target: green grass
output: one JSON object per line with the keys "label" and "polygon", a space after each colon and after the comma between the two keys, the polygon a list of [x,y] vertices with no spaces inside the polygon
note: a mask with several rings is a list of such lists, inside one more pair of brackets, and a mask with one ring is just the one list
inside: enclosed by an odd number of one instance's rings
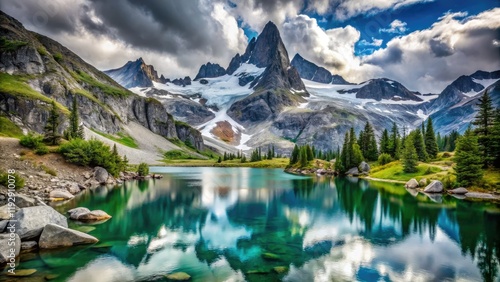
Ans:
{"label": "green grass", "polygon": [[289,162],[289,158],[275,158],[272,160],[264,160],[256,162],[251,162],[241,163],[239,159],[224,161],[221,163],[217,163],[216,159],[202,160],[200,159],[196,160],[190,159],[178,160],[163,160],[164,163],[169,166],[197,167],[241,167],[264,168],[285,168]]}
{"label": "green grass", "polygon": [[90,86],[99,88],[102,92],[108,95],[116,97],[125,97],[130,95],[131,93],[130,91],[113,86],[105,84],[99,81],[98,81],[86,73],[82,71],[78,71],[76,72],[71,72],[71,75],[78,81],[82,83],[84,83]]}
{"label": "green grass", "polygon": [[20,48],[27,45],[28,43],[23,41],[11,40],[10,40],[5,37],[0,37],[0,51],[3,52],[11,52],[15,51]]}
{"label": "green grass", "polygon": [[42,56],[47,56],[48,54],[48,53],[45,47],[41,46],[39,47],[37,47],[37,52]]}
{"label": "green grass", "polygon": [[168,161],[169,160],[182,160],[199,159],[201,158],[199,158],[182,150],[169,150],[171,151],[166,151],[164,154],[164,160]]}
{"label": "green grass", "polygon": [[423,163],[419,163],[417,167],[417,172],[411,173],[406,173],[403,171],[403,167],[400,161],[395,161],[382,166],[376,166],[371,169],[370,177],[374,178],[395,180],[402,181],[407,181],[413,178],[418,178],[439,179],[443,174],[443,170],[439,167],[434,165]]}
{"label": "green grass", "polygon": [[101,132],[94,129],[90,129],[94,132],[113,141],[132,148],[137,148],[139,147],[134,139],[130,136],[122,132],[119,132],[115,135],[113,135]]}
{"label": "green grass", "polygon": [[[50,104],[53,100],[32,89],[27,83],[28,77],[24,76],[15,75],[11,75],[6,73],[0,73],[0,93],[4,93],[36,100],[39,100]],[[69,111],[66,107],[56,101],[56,106],[60,109],[63,114],[68,115]]]}
{"label": "green grass", "polygon": [[19,138],[24,135],[23,134],[22,130],[15,124],[9,119],[6,117],[0,116],[0,136],[6,137],[10,137]]}
{"label": "green grass", "polygon": [[56,53],[53,55],[53,59],[54,58],[56,62],[61,63],[63,62],[63,55],[60,53]]}

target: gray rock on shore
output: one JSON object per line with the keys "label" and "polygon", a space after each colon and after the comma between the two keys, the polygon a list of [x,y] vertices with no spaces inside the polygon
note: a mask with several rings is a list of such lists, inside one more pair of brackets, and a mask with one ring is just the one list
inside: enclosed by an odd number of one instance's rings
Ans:
{"label": "gray rock on shore", "polygon": [[419,184],[416,179],[413,178],[411,179],[405,184],[405,188],[412,189],[418,188]]}
{"label": "gray rock on shore", "polygon": [[105,169],[101,167],[95,167],[94,170],[94,179],[98,182],[102,184],[106,183],[108,179],[109,175],[109,174],[106,169]]}
{"label": "gray rock on shore", "polygon": [[61,199],[66,200],[74,198],[73,193],[72,195],[69,191],[61,189],[57,189],[52,191],[51,191],[49,195],[51,199]]}
{"label": "gray rock on shore", "polygon": [[16,232],[23,241],[24,241],[38,237],[42,232],[45,226],[52,223],[65,227],[67,227],[67,221],[66,217],[62,215],[55,210],[51,207],[47,206],[36,206],[34,207],[29,207],[20,209],[13,217],[13,222],[16,227]]}
{"label": "gray rock on shore", "polygon": [[466,188],[460,187],[458,188],[457,188],[447,191],[451,194],[463,195],[468,193],[468,190]]}
{"label": "gray rock on shore", "polygon": [[92,236],[79,231],[74,230],[63,227],[56,224],[47,224],[44,228],[42,233],[40,237],[39,244],[40,248],[45,249],[51,249],[55,248],[68,247],[76,245],[97,243],[98,239]]}
{"label": "gray rock on shore", "polygon": [[346,172],[347,175],[358,176],[360,173],[358,168],[356,167],[354,167],[350,169]]}
{"label": "gray rock on shore", "polygon": [[[9,261],[9,257],[12,253],[11,254],[11,249],[14,249],[14,253],[16,258],[19,254],[21,249],[21,242],[20,238],[17,234],[13,233],[13,241],[11,238],[11,233],[8,233],[4,234],[0,234],[0,264],[3,264]],[[10,243],[11,242],[15,242],[13,244],[9,245],[9,239],[11,239]]]}
{"label": "gray rock on shore", "polygon": [[444,191],[444,187],[442,182],[437,180],[433,180],[429,185],[425,187],[424,192],[429,193],[441,193]]}
{"label": "gray rock on shore", "polygon": [[359,167],[362,173],[368,173],[370,172],[370,168],[369,164],[364,161],[362,162],[361,163]]}

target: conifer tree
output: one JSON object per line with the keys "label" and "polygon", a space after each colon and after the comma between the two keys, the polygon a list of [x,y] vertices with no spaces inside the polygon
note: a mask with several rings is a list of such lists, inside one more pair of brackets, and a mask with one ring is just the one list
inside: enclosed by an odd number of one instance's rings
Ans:
{"label": "conifer tree", "polygon": [[349,143],[349,132],[346,132],[342,149],[340,153],[336,159],[335,168],[341,175],[347,171],[347,160],[348,162],[347,155],[347,150]]}
{"label": "conifer tree", "polygon": [[398,158],[399,160],[400,146],[400,141],[398,129],[397,125],[394,121],[391,129],[391,133],[389,139],[389,152],[392,157],[397,160]]}
{"label": "conifer tree", "polygon": [[300,150],[299,157],[299,162],[301,167],[306,167],[308,163],[308,152],[307,146],[302,146]]}
{"label": "conifer tree", "polygon": [[314,154],[312,148],[307,144],[305,147],[306,152],[307,156],[307,160],[310,161],[312,161],[314,158]]}
{"label": "conifer tree", "polygon": [[299,150],[298,146],[296,145],[298,144],[295,144],[294,149],[292,151],[290,159],[290,165],[292,165],[298,162]]}
{"label": "conifer tree", "polygon": [[405,149],[404,150],[402,155],[403,161],[403,168],[404,172],[408,173],[412,173],[417,171],[417,167],[418,157],[417,152],[413,144],[414,142],[413,138],[416,134],[410,134],[406,139]]}
{"label": "conifer tree", "polygon": [[68,135],[70,139],[78,138],[83,139],[84,135],[83,126],[80,125],[79,118],[77,101],[76,96],[73,97],[72,108],[70,114],[70,125]]}
{"label": "conifer tree", "polygon": [[378,153],[376,140],[375,135],[373,128],[369,122],[367,122],[363,131],[360,132],[360,136],[358,142],[359,145],[362,153],[365,158],[370,161],[376,161],[378,158]]}
{"label": "conifer tree", "polygon": [[500,168],[500,108],[497,108],[495,112],[495,118],[492,133],[493,138],[492,141],[492,155],[494,159],[493,162],[494,167],[499,168]]}
{"label": "conifer tree", "polygon": [[242,163],[246,163],[247,159],[246,161],[246,155],[242,154],[240,162]]}
{"label": "conifer tree", "polygon": [[383,153],[390,154],[389,136],[388,131],[389,130],[385,129],[382,134],[382,136],[380,142],[380,151],[381,155]]}
{"label": "conifer tree", "polygon": [[272,151],[270,147],[268,147],[267,159],[270,160],[274,159],[273,158],[273,154]]}
{"label": "conifer tree", "polygon": [[425,149],[429,158],[433,159],[437,157],[438,149],[438,147],[433,127],[432,119],[433,118],[429,117],[427,123],[424,142],[425,142]]}
{"label": "conifer tree", "polygon": [[46,125],[45,126],[44,140],[53,145],[57,145],[61,137],[58,132],[58,129],[61,122],[59,118],[60,116],[59,112],[58,111],[54,99],[51,104],[51,108],[49,114]]}
{"label": "conifer tree", "polygon": [[[411,132],[410,134],[413,142],[412,144],[416,151],[418,158],[419,161],[426,162],[428,158],[428,157],[427,153],[425,149],[425,145],[424,141],[420,128],[417,128],[417,129]],[[406,143],[405,146],[406,148]]]}
{"label": "conifer tree", "polygon": [[456,166],[455,169],[457,176],[457,181],[459,185],[468,187],[470,186],[482,178],[483,173],[482,170],[483,163],[480,156],[479,151],[479,147],[478,138],[474,132],[470,128],[465,131],[463,136],[458,139],[455,157]]}
{"label": "conifer tree", "polygon": [[272,155],[273,159],[275,157],[277,157],[275,151],[275,147],[273,143],[272,148]]}
{"label": "conifer tree", "polygon": [[478,137],[479,146],[480,154],[482,155],[483,163],[485,167],[491,164],[494,158],[491,153],[492,133],[494,121],[494,111],[491,98],[486,90],[479,100],[479,110],[473,122],[475,126],[475,132]]}

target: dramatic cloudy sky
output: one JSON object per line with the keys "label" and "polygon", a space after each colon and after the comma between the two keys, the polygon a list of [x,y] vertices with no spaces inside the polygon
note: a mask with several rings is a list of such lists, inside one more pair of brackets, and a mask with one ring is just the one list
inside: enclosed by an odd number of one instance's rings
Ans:
{"label": "dramatic cloudy sky", "polygon": [[376,77],[386,77],[400,81],[410,89],[425,92],[439,92],[449,83],[460,75],[470,74],[479,69],[490,71],[500,69],[500,8],[496,8],[499,0],[369,0],[191,0],[176,1],[172,0],[50,0],[1,0],[0,9],[20,20],[27,28],[54,38],[97,67],[103,70],[122,66],[127,61],[142,57],[167,77],[195,76],[200,65],[208,61],[218,63],[225,67],[237,52],[243,53],[249,39],[257,35],[269,20],[275,22],[279,28],[290,55],[297,53],[354,83]]}

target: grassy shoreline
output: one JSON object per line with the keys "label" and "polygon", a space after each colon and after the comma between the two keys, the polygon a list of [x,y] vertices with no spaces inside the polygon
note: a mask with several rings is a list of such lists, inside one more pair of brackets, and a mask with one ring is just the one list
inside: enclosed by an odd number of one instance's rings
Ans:
{"label": "grassy shoreline", "polygon": [[163,164],[153,166],[160,166],[183,167],[239,167],[262,168],[285,168],[289,162],[289,158],[275,158],[271,160],[265,160],[254,162],[249,162],[241,163],[239,159],[224,161],[220,163],[217,163],[217,160],[213,159],[204,160],[196,159],[174,160],[163,160]]}

